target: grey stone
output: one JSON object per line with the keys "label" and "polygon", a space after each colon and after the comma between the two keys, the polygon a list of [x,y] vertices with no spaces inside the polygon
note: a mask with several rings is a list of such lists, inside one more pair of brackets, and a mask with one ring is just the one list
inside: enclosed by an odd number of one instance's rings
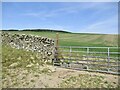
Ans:
{"label": "grey stone", "polygon": [[[29,35],[21,34],[23,35],[19,34],[12,34],[4,32],[2,32],[2,43],[7,44],[5,45],[9,45],[13,48],[22,49],[24,49],[28,51],[36,52],[40,53],[41,56],[42,54],[41,58],[42,60],[42,57],[47,60],[49,59],[50,60],[52,55],[53,57],[54,55],[55,54],[51,52],[54,52],[55,45],[55,41],[52,39],[44,37],[38,36]],[[34,60],[34,58],[32,57],[30,58]],[[19,60],[21,59],[19,58],[18,58]]]}

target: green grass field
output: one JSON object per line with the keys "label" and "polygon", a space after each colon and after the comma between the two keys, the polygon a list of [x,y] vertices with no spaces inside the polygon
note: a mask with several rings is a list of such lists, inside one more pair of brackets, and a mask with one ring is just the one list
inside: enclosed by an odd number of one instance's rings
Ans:
{"label": "green grass field", "polygon": [[[102,87],[100,88],[106,87],[104,88],[111,87],[117,87],[117,76],[112,76],[113,79],[110,81],[111,80],[107,80],[107,77],[101,76],[91,75],[93,76],[86,74],[79,74],[76,71],[72,72],[78,74],[75,77],[73,74],[70,74],[70,76],[68,73],[71,73],[71,71],[65,71],[63,68],[60,72],[59,70],[53,71],[55,69],[52,69],[46,68],[45,64],[42,59],[39,58],[39,54],[36,52],[26,51],[22,49],[17,49],[9,47],[11,46],[6,45],[2,45],[2,82],[3,88],[10,87],[25,87],[29,88],[34,87],[36,88],[37,83],[38,84],[40,85],[39,87],[44,87],[48,87],[48,86],[53,88],[54,87],[50,85],[54,82],[57,83],[60,79],[61,81],[62,82],[58,83],[59,86],[56,85],[56,87],[65,88],[78,87],[86,88],[91,87],[95,88]],[[117,35],[108,35],[90,34],[83,34],[65,33],[59,33],[60,37],[60,42],[59,42],[61,46],[103,46],[117,46]],[[51,38],[55,38],[56,37],[56,33],[54,32],[36,32],[28,31],[20,32],[16,31],[16,32],[11,31],[10,33],[29,34],[42,36]],[[101,43],[106,41],[103,40],[108,40],[112,44],[106,43]],[[51,62],[47,62],[46,64],[52,67],[51,64],[52,64]],[[113,40],[110,41],[109,38],[110,36]],[[65,79],[64,77],[62,78],[58,76],[60,76],[65,76]],[[67,74],[69,75],[66,78],[66,74]],[[29,79],[29,77],[32,77],[32,79]],[[40,69],[42,68],[40,67],[45,67],[45,68]],[[41,83],[39,82],[42,82],[42,86],[41,85]],[[104,51],[105,49],[101,50]],[[62,74],[62,75],[59,74],[63,73]],[[100,50],[95,50],[98,51]],[[84,54],[79,54],[82,55]],[[45,78],[48,77],[50,78]],[[47,84],[45,83],[48,82]]]}
{"label": "green grass field", "polygon": [[[108,47],[113,46],[111,47],[115,46],[114,47],[118,46],[118,35],[116,34],[97,34],[81,33],[69,33],[59,32],[59,45],[62,46],[91,46],[89,47],[93,46],[98,47],[96,46],[100,47],[99,46],[103,47],[110,46]],[[56,39],[56,32],[50,32],[44,31],[46,32],[42,32],[38,31],[40,32],[32,31],[6,31],[12,33],[27,34],[35,35],[51,38]]]}
{"label": "green grass field", "polygon": [[[114,47],[118,46],[118,41],[117,37],[118,37],[117,35],[113,35],[101,34],[89,34],[85,33],[87,34],[83,33],[69,33],[59,32],[59,37],[60,41],[59,42],[60,46],[85,46],[83,47],[87,46],[100,47],[98,46],[103,47],[109,46],[110,47]],[[36,31],[38,32],[34,31],[8,31],[6,32],[21,34],[27,34],[36,35],[40,36],[47,37],[51,38],[56,39],[56,32],[40,31],[42,32],[38,31],[40,32]],[[87,52],[87,48],[72,48],[72,51],[82,51],[80,52],[74,53],[71,55],[78,55],[82,57],[84,55],[88,55],[86,54]],[[90,47],[89,52],[106,52],[109,50],[106,48],[91,48]],[[59,49],[62,54],[62,56],[67,57],[65,56],[66,54],[63,50],[67,50],[68,52],[66,53],[69,54],[69,50],[70,48],[68,47],[66,48],[61,48]],[[108,54],[109,53],[103,54],[104,53],[95,54],[95,53],[91,56],[101,56],[107,58]],[[113,49],[115,48],[110,48],[110,52],[118,52],[118,49],[117,48]],[[118,54],[110,54],[110,57],[116,57],[114,58],[118,57]],[[91,55],[90,53],[89,55]]]}

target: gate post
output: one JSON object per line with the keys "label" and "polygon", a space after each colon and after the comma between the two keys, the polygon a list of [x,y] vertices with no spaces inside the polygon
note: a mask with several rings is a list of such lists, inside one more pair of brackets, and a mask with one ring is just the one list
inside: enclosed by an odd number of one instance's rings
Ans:
{"label": "gate post", "polygon": [[110,51],[108,47],[108,71],[109,73],[110,61]]}
{"label": "gate post", "polygon": [[71,64],[72,60],[71,62],[72,51],[72,47],[70,45],[70,47],[69,50],[70,48],[69,53],[70,51],[69,58],[68,62],[69,60],[68,65],[71,69]]}
{"label": "gate post", "polygon": [[54,53],[53,66],[55,61],[57,63],[59,60],[58,55],[59,57],[59,52],[58,48],[59,50],[58,44],[59,46],[59,35],[60,34],[56,33],[56,41]]}
{"label": "gate post", "polygon": [[87,71],[89,67],[88,63],[89,57],[89,47],[87,47]]}
{"label": "gate post", "polygon": [[56,33],[56,60],[58,60],[59,51],[58,48],[59,50],[58,44],[59,46],[59,35],[60,34]]}
{"label": "gate post", "polygon": [[60,34],[56,33],[56,46],[58,49],[59,39],[59,35]]}

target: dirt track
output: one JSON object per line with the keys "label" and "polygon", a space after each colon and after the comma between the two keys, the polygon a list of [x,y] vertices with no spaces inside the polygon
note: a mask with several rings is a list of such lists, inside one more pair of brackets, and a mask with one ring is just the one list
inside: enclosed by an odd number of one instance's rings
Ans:
{"label": "dirt track", "polygon": [[66,80],[72,76],[72,77],[80,75],[88,75],[90,76],[86,78],[90,78],[98,76],[103,77],[104,77],[107,82],[112,84],[114,88],[115,87],[118,85],[118,76],[116,75],[107,74],[91,72],[83,71],[72,70],[68,69],[55,67],[46,65],[45,66],[41,66],[33,69],[26,70],[22,68],[16,69],[8,69],[6,75],[5,73],[5,77],[3,79],[3,88],[9,87],[18,88],[57,88],[61,87],[61,83]]}

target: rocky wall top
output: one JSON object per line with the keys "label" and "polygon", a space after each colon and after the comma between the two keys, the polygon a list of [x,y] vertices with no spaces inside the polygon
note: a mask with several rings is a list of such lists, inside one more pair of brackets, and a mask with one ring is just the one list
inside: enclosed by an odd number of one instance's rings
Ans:
{"label": "rocky wall top", "polygon": [[49,60],[53,58],[54,54],[55,43],[54,39],[46,38],[48,37],[35,36],[31,35],[19,34],[14,34],[3,32],[2,33],[2,43],[5,44],[9,45],[14,48],[20,49],[24,49],[28,51],[32,51],[40,53],[42,59]]}

